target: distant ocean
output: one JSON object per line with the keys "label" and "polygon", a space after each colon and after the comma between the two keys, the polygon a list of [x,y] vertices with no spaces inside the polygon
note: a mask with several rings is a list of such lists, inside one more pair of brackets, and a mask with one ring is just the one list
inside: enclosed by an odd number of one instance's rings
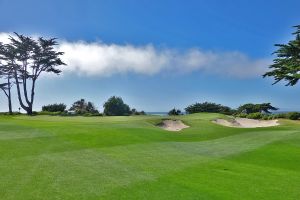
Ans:
{"label": "distant ocean", "polygon": [[[163,116],[167,116],[168,114],[168,112],[146,112],[146,114],[150,115]],[[182,112],[182,114],[186,114],[186,112]]]}
{"label": "distant ocean", "polygon": [[284,111],[278,110],[280,111],[274,111],[271,113],[276,114],[282,114],[292,112],[300,112],[300,111],[288,110],[290,111]]}
{"label": "distant ocean", "polygon": [[167,116],[168,114],[168,112],[146,112],[147,115],[151,115],[162,116]]}

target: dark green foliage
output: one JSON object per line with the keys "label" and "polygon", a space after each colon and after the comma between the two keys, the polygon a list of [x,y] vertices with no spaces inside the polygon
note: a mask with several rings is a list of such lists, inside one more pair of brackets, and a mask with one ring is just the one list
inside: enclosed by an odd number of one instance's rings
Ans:
{"label": "dark green foliage", "polygon": [[62,103],[57,104],[57,103],[53,104],[46,105],[42,107],[42,111],[55,112],[64,112],[66,109],[66,105]]}
{"label": "dark green foliage", "polygon": [[92,114],[98,114],[99,112],[98,111],[92,102],[88,102],[86,108],[86,112]]}
{"label": "dark green foliage", "polygon": [[273,64],[269,67],[272,71],[267,72],[262,76],[265,77],[270,76],[275,78],[275,82],[272,84],[275,84],[282,80],[288,81],[287,82],[286,86],[291,86],[295,85],[298,81],[300,77],[300,25],[294,27],[297,29],[295,33],[292,33],[295,35],[295,39],[288,42],[288,44],[278,44],[274,45],[279,49],[273,53],[278,57],[273,60]]}
{"label": "dark green foliage", "polygon": [[290,112],[286,113],[270,114],[263,113],[257,112],[259,113],[250,113],[248,114],[244,113],[240,113],[233,115],[236,117],[244,118],[255,119],[271,120],[276,119],[283,119],[298,120],[300,117],[300,113],[298,112]]}
{"label": "dark green foliage", "polygon": [[267,103],[257,104],[247,103],[249,104],[245,104],[239,107],[237,110],[238,113],[244,113],[248,114],[253,113],[271,113],[270,110],[273,111],[275,111],[279,109],[277,108],[272,106],[271,103]]}
{"label": "dark green foliage", "polygon": [[168,115],[172,116],[173,115],[180,115],[181,114],[181,110],[174,108],[168,112]]}
{"label": "dark green foliage", "polygon": [[271,103],[261,103],[263,104],[258,104],[259,110],[261,112],[267,113],[271,113],[271,111],[275,111],[279,109],[277,108],[272,106]]}
{"label": "dark green foliage", "polygon": [[185,109],[186,112],[190,114],[195,113],[205,112],[212,113],[218,113],[229,114],[233,114],[233,110],[230,107],[219,104],[209,102],[205,102],[203,103],[196,103],[191,105],[186,108]]}
{"label": "dark green foliage", "polygon": [[235,113],[234,116],[242,118],[247,118],[247,115],[249,114],[243,113]]}
{"label": "dark green foliage", "polygon": [[296,120],[298,120],[300,117],[300,113],[296,112],[289,112],[291,113],[287,113],[286,116],[287,119]]}
{"label": "dark green foliage", "polygon": [[141,110],[143,111],[140,111],[140,115],[146,115],[145,111]]}
{"label": "dark green foliage", "polygon": [[85,99],[80,99],[82,100],[79,100],[73,103],[70,109],[68,110],[72,111],[76,112],[74,113],[80,115],[88,113],[94,114],[98,114],[99,113],[98,110],[97,110],[92,102],[86,102]]}
{"label": "dark green foliage", "polygon": [[251,113],[247,115],[247,118],[252,119],[262,119],[264,116],[265,115],[259,112],[255,112],[257,113]]}
{"label": "dark green foliage", "polygon": [[137,111],[134,107],[132,110],[131,108],[130,114],[133,115],[145,115],[147,114],[143,111]]}
{"label": "dark green foliage", "polygon": [[112,96],[105,102],[103,106],[104,110],[104,114],[108,116],[126,116],[131,114],[131,111],[129,106],[123,102],[122,98],[120,97]]}

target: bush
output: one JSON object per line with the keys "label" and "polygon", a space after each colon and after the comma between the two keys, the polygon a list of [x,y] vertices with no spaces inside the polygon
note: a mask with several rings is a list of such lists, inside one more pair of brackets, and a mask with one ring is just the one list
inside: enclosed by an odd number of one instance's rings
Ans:
{"label": "bush", "polygon": [[235,114],[235,117],[243,118],[247,118],[247,114],[245,113],[237,113],[239,114]]}
{"label": "bush", "polygon": [[300,117],[300,113],[298,112],[281,113],[275,114],[264,114],[257,112],[259,113],[249,113],[251,114],[242,113],[236,114],[235,117],[245,118],[254,119],[272,120],[277,119],[283,119],[298,120]]}
{"label": "bush", "polygon": [[169,116],[174,115],[180,115],[181,114],[181,110],[173,108],[173,109],[168,112],[168,114]]}
{"label": "bush", "polygon": [[66,108],[66,105],[62,103],[59,104],[55,103],[56,104],[52,104],[46,105],[42,107],[42,111],[49,112],[64,112]]}
{"label": "bush", "polygon": [[259,113],[251,113],[247,115],[247,118],[252,119],[262,119],[263,118],[263,114]]}
{"label": "bush", "polygon": [[279,114],[275,114],[271,115],[273,116],[273,119],[284,118],[286,118],[287,113],[277,113]]}
{"label": "bush", "polygon": [[145,115],[147,114],[143,111],[139,111],[141,112],[137,111],[134,107],[132,110],[131,108],[130,114],[133,115]]}
{"label": "bush", "polygon": [[300,113],[296,112],[289,112],[291,113],[286,113],[286,118],[292,120],[298,120],[300,117]]}

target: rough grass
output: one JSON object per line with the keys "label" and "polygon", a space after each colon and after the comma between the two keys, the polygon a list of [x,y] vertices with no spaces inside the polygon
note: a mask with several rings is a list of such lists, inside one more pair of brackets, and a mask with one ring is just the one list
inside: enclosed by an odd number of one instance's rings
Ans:
{"label": "rough grass", "polygon": [[257,199],[299,199],[300,193],[300,136],[299,123],[286,120],[281,121],[282,125],[277,127],[250,129],[242,129],[225,127],[211,123],[212,119],[225,116],[215,114],[196,114],[178,117],[191,127],[178,132],[171,132],[165,131],[155,126],[163,118],[154,116],[116,117],[73,117],[39,116],[34,117],[18,116],[0,116],[0,199],[23,200],[41,199],[46,200],[64,199],[68,200],[129,199]]}

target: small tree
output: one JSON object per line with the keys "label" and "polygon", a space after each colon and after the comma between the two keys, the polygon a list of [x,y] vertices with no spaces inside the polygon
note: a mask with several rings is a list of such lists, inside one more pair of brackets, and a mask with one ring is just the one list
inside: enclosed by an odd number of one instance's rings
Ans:
{"label": "small tree", "polygon": [[246,103],[248,104],[241,105],[237,110],[238,113],[243,113],[247,114],[254,113],[263,113],[261,112],[267,113],[271,113],[271,111],[275,111],[279,109],[277,108],[272,106],[271,103],[266,103],[258,104]]}
{"label": "small tree", "polygon": [[98,113],[98,110],[97,110],[92,102],[86,102],[85,99],[81,99],[73,103],[70,109],[68,110],[73,111],[77,114],[82,114],[89,113],[94,114]]}
{"label": "small tree", "polygon": [[180,115],[181,114],[181,110],[174,108],[168,112],[168,115],[172,116],[173,115]]}
{"label": "small tree", "polygon": [[296,84],[299,80],[300,78],[300,25],[294,27],[298,30],[293,34],[295,35],[295,39],[290,41],[286,44],[275,44],[276,47],[278,47],[278,50],[273,53],[274,54],[278,57],[273,60],[273,64],[269,67],[271,70],[263,75],[264,78],[268,76],[273,77],[275,78],[275,82],[272,84],[275,84],[283,80],[287,81],[287,86],[292,86]]}
{"label": "small tree", "polygon": [[131,111],[130,112],[130,107],[126,104],[123,101],[121,97],[112,96],[105,102],[103,106],[104,108],[104,114],[110,116],[123,116],[130,115]]}

